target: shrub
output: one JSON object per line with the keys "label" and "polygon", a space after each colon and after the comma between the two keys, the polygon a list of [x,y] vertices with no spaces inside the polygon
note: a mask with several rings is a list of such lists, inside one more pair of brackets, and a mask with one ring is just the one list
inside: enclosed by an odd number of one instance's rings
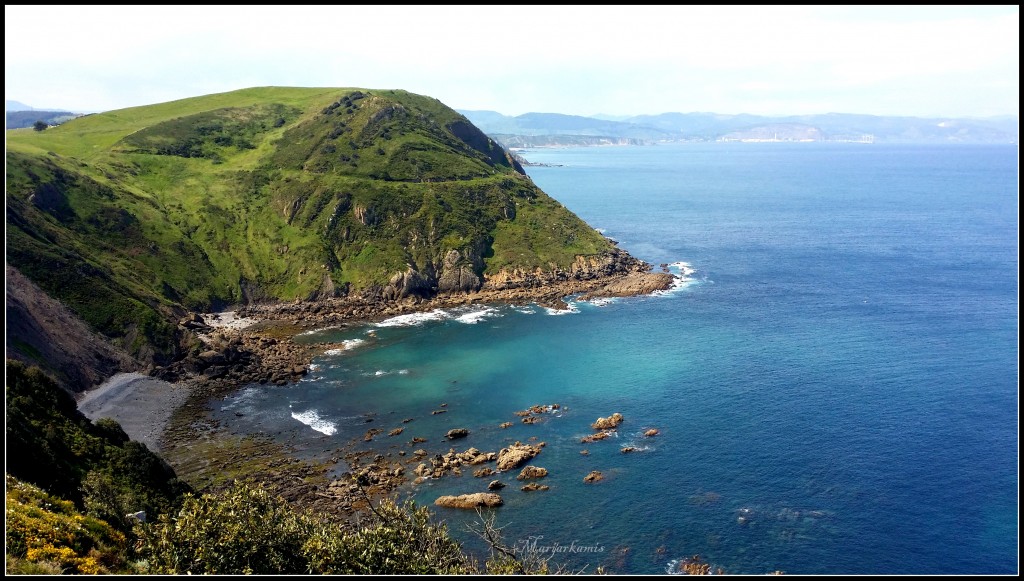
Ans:
{"label": "shrub", "polygon": [[5,540],[8,559],[7,573],[46,573],[50,572],[90,574],[120,572],[126,569],[127,542],[125,536],[105,522],[82,514],[76,510],[73,503],[50,495],[37,487],[6,475],[6,531]]}
{"label": "shrub", "polygon": [[456,574],[476,571],[473,561],[463,553],[460,544],[449,537],[445,525],[432,522],[429,511],[410,502],[400,506],[387,499],[375,507],[365,526],[353,531],[329,517],[294,510],[282,499],[271,495],[252,483],[238,483],[227,491],[197,497],[189,495],[176,516],[162,515],[157,523],[138,525],[142,548],[140,553],[146,560],[151,574]]}

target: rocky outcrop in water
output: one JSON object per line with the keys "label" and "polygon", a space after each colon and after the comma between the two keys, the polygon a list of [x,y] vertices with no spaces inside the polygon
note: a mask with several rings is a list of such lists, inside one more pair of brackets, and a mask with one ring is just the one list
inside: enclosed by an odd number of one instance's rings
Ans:
{"label": "rocky outcrop in water", "polygon": [[524,486],[520,489],[525,492],[540,491],[545,491],[550,489],[550,487],[546,485],[541,485],[535,482],[532,482]]}
{"label": "rocky outcrop in water", "polygon": [[469,434],[469,430],[465,428],[456,428],[450,430],[446,433],[446,437],[450,440],[458,439],[467,437]]}
{"label": "rocky outcrop in water", "polygon": [[501,496],[495,493],[474,493],[455,496],[442,496],[436,499],[434,504],[441,507],[469,509],[482,508],[489,508],[501,506],[503,503]]}
{"label": "rocky outcrop in water", "polygon": [[540,453],[540,447],[517,442],[512,445],[499,451],[497,458],[497,467],[499,471],[504,471],[516,468]]}
{"label": "rocky outcrop in water", "polygon": [[619,424],[621,424],[624,418],[621,414],[617,412],[608,417],[600,417],[590,426],[596,430],[609,430],[617,428]]}
{"label": "rocky outcrop in water", "polygon": [[529,465],[524,467],[517,477],[517,480],[525,480],[545,477],[549,474],[546,468]]}

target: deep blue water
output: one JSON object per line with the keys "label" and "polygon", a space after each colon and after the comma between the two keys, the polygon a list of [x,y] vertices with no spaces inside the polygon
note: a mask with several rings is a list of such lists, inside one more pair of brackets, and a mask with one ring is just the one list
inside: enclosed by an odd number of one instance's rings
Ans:
{"label": "deep blue water", "polygon": [[[494,512],[510,545],[562,548],[553,561],[592,571],[600,564],[617,573],[665,573],[676,559],[697,554],[730,573],[993,574],[1018,572],[1018,149],[1014,146],[902,146],[850,144],[683,144],[648,147],[575,148],[524,152],[527,159],[561,166],[527,168],[536,184],[636,256],[654,264],[686,262],[693,280],[668,295],[574,304],[574,312],[553,316],[540,307],[476,307],[402,325],[351,328],[308,334],[303,340],[355,340],[353,348],[320,357],[315,373],[295,387],[249,387],[217,406],[222,419],[235,429],[273,433],[316,458],[335,453],[369,428],[407,428],[401,436],[378,435],[372,445],[394,455],[418,435],[431,454],[472,446],[488,452],[533,436],[548,444],[532,464],[547,467],[549,492],[521,492],[513,474],[503,474],[505,505]],[[482,491],[491,478],[474,479],[469,470],[402,491],[426,505],[442,494]],[[596,417],[623,413],[618,439],[580,445]],[[448,509],[435,511],[472,551],[482,546],[465,527],[476,515]],[[558,402],[564,410],[535,425],[520,424],[513,411]],[[471,436],[450,444],[441,437],[451,427],[468,427]],[[605,481],[586,485],[581,479],[594,468],[605,473]],[[623,445],[640,445],[640,453],[620,454]],[[662,432],[653,439],[640,437],[651,426]]]}

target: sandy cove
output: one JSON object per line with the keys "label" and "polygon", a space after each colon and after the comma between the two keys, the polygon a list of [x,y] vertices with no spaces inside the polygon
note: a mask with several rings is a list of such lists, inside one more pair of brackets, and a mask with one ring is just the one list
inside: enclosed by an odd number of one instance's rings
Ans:
{"label": "sandy cove", "polygon": [[[662,272],[639,271],[587,278],[547,281],[510,288],[444,295],[426,299],[412,297],[387,301],[378,293],[320,300],[246,306],[233,311],[208,315],[192,314],[179,323],[202,339],[202,347],[176,363],[154,370],[153,376],[171,383],[144,381],[142,376],[117,377],[103,389],[84,394],[82,405],[90,417],[112,417],[120,422],[130,436],[147,444],[167,459],[180,477],[202,492],[223,488],[236,479],[250,478],[294,504],[348,517],[363,509],[370,498],[389,493],[405,482],[410,457],[389,457],[356,448],[356,441],[344,446],[327,463],[313,464],[295,459],[288,448],[265,437],[230,433],[209,416],[210,403],[253,383],[285,385],[299,380],[307,373],[310,362],[326,350],[345,346],[331,343],[297,344],[290,339],[298,333],[312,329],[373,323],[393,316],[475,304],[537,304],[551,308],[568,308],[563,298],[579,294],[583,299],[643,295],[670,288],[678,279],[662,264]],[[362,489],[346,477],[331,477],[342,460],[363,485]]]}

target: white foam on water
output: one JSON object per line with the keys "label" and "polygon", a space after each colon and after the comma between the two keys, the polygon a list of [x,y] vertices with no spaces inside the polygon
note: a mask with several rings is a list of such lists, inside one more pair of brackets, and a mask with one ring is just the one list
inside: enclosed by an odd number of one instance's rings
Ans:
{"label": "white foam on water", "polygon": [[373,372],[366,372],[362,373],[363,376],[370,377],[379,377],[386,376],[394,374],[403,375],[407,375],[410,371],[407,369],[400,369],[396,370],[377,370]]}
{"label": "white foam on water", "polygon": [[466,313],[455,316],[455,320],[461,323],[468,324],[475,324],[487,318],[501,316],[501,313],[496,309],[492,307],[483,307],[478,309],[474,309]]}
{"label": "white foam on water", "polygon": [[682,276],[688,276],[692,275],[695,271],[691,263],[681,261],[677,262],[671,263],[668,266],[671,271],[674,267]]}
{"label": "white foam on water", "polygon": [[544,307],[546,314],[554,316],[574,314],[578,314],[580,311],[576,303],[574,302],[567,302],[568,308],[564,309],[555,309],[548,307]]}
{"label": "white foam on water", "polygon": [[[665,574],[670,575],[690,575],[679,567],[690,558],[686,558],[678,558],[670,560],[666,565]],[[711,564],[711,570],[715,571],[719,568]]]}
{"label": "white foam on water", "polygon": [[696,271],[689,262],[680,261],[668,264],[668,269],[673,274],[674,279],[670,287],[666,289],[652,292],[652,296],[669,296],[689,287],[698,281],[693,276]]}
{"label": "white foam on water", "polygon": [[330,326],[324,327],[301,332],[296,335],[297,337],[314,335],[319,333],[336,329],[342,328],[342,325],[334,325]]}
{"label": "white foam on water", "polygon": [[442,309],[437,309],[433,311],[413,313],[395,316],[375,324],[376,327],[400,327],[421,325],[426,322],[431,321],[444,320],[450,316],[447,312]]}
{"label": "white foam on water", "polygon": [[337,428],[334,423],[321,418],[315,408],[304,412],[291,411],[291,417],[310,427],[314,430],[329,436],[337,433]]}
{"label": "white foam on water", "polygon": [[325,350],[324,355],[329,356],[335,356],[340,355],[349,350],[351,350],[365,343],[366,339],[350,339],[341,341],[342,347],[340,348]]}

